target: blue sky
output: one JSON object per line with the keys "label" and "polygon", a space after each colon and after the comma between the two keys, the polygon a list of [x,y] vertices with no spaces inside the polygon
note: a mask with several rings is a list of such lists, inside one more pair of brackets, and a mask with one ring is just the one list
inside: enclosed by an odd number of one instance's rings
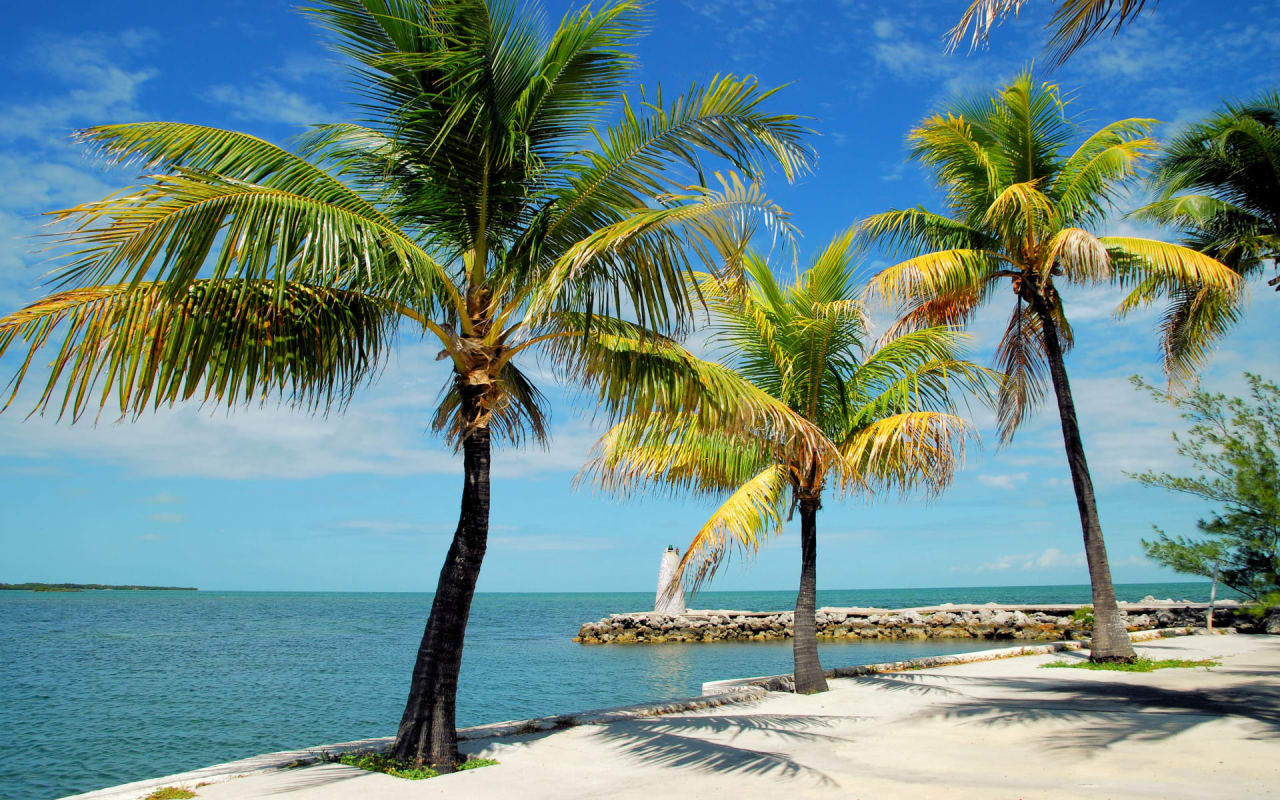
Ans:
{"label": "blue sky", "polygon": [[[211,589],[431,591],[456,518],[460,484],[459,460],[426,430],[430,407],[445,374],[429,346],[406,340],[381,378],[340,416],[314,417],[276,406],[227,413],[185,406],[130,422],[68,425],[12,408],[0,418],[0,579],[185,584]],[[352,118],[342,72],[289,2],[221,0],[197,4],[136,0],[127,6],[72,1],[10,9],[0,47],[0,313],[35,299],[48,263],[39,251],[40,212],[98,198],[129,184],[131,173],[104,171],[69,141],[72,128],[97,123],[163,118],[234,128],[283,142],[308,123]],[[860,217],[895,206],[940,204],[921,170],[905,160],[904,138],[910,126],[953,93],[993,87],[1039,55],[1044,15],[1028,14],[996,30],[990,51],[944,55],[939,38],[964,3],[946,1],[655,0],[650,34],[640,43],[640,82],[674,91],[722,71],[757,75],[765,85],[789,84],[772,108],[811,116],[819,158],[815,172],[791,187],[775,176],[767,188],[802,228],[801,253],[811,252]],[[989,412],[976,412],[984,440],[948,494],[933,502],[886,500],[873,505],[829,498],[820,517],[820,589],[1086,583],[1079,529],[1055,414],[1040,413],[1007,449],[997,449]],[[621,504],[571,483],[600,429],[569,393],[550,391],[556,402],[552,448],[495,453],[491,545],[480,583],[481,591],[652,590],[661,546],[686,543],[711,506],[656,497]],[[1160,118],[1163,135],[1214,108],[1221,97],[1247,96],[1278,83],[1279,11],[1268,3],[1206,4],[1169,0],[1117,38],[1095,43],[1050,77],[1072,93],[1080,119],[1099,125],[1127,115]],[[1203,506],[1135,485],[1123,471],[1180,467],[1168,437],[1179,420],[1127,385],[1131,373],[1159,381],[1153,313],[1117,322],[1109,316],[1119,294],[1101,288],[1068,297],[1079,343],[1069,361],[1116,581],[1133,582],[1173,577],[1142,558],[1138,542],[1154,522],[1173,532],[1191,532]],[[1205,374],[1206,387],[1235,392],[1244,369],[1280,376],[1272,322],[1278,298],[1257,282],[1247,319],[1221,344]],[[791,589],[798,569],[797,538],[789,529],[754,561],[724,569],[712,589]],[[975,358],[987,360],[1008,308],[998,303],[973,326]],[[1119,208],[1109,231],[1156,234],[1124,220]],[[545,2],[551,21],[575,4]]]}

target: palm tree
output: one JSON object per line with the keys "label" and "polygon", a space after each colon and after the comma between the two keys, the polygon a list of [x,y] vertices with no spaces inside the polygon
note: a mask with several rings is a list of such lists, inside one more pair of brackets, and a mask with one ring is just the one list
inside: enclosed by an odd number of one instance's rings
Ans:
{"label": "palm tree", "polygon": [[[1156,199],[1133,213],[1138,218],[1181,229],[1183,243],[1222,262],[1245,278],[1261,272],[1280,255],[1280,92],[1272,90],[1247,103],[1226,102],[1224,109],[1180,132],[1163,150],[1148,180]],[[1205,349],[1212,337],[1234,322],[1240,311],[1239,296],[1208,291],[1174,293],[1174,302],[1165,315],[1173,335],[1168,338],[1175,349],[1168,357],[1176,361],[1183,350]],[[1280,292],[1280,275],[1268,282]]]}
{"label": "palm tree", "polygon": [[[1053,67],[1060,66],[1082,47],[1109,28],[1114,36],[1137,17],[1147,4],[1147,0],[1053,0],[1056,4],[1054,15],[1046,27],[1051,33],[1049,44]],[[959,22],[947,33],[948,53],[960,45],[972,25],[971,50],[986,43],[991,28],[1012,14],[1018,15],[1027,0],[972,0]]]}
{"label": "palm tree", "polygon": [[[1090,231],[1104,221],[1113,198],[1155,146],[1147,134],[1155,120],[1124,118],[1092,133],[1072,152],[1065,150],[1080,130],[1068,117],[1058,86],[1035,83],[1026,71],[995,95],[959,101],[945,113],[928,117],[911,132],[912,157],[928,167],[947,199],[949,215],[918,208],[876,214],[862,224],[867,238],[906,249],[912,257],[877,274],[868,289],[901,306],[898,328],[967,323],[1006,279],[1015,299],[1013,314],[994,355],[1003,374],[996,408],[1002,440],[1007,443],[1045,394],[1044,375],[1047,370],[1056,400],[1083,532],[1096,618],[1090,656],[1095,660],[1130,660],[1134,654],[1117,606],[1090,477],[1064,360],[1073,340],[1058,284],[1092,285],[1116,283],[1135,287],[1120,307],[1122,313],[1157,297],[1152,285],[1184,287],[1215,286],[1230,292],[1239,284],[1236,275],[1218,262],[1186,247],[1135,237],[1099,237]],[[1184,361],[1172,366],[1190,368],[1197,353],[1183,353]]]}
{"label": "palm tree", "polygon": [[[0,355],[21,338],[30,350],[15,379],[15,394],[34,357],[63,322],[66,329],[37,408],[54,404],[71,417],[115,405],[123,416],[193,398],[231,407],[277,398],[317,410],[342,405],[377,369],[397,333],[433,339],[453,369],[435,411],[434,426],[463,452],[464,480],[459,523],[441,571],[392,754],[398,758],[452,771],[456,758],[455,699],[466,624],[487,541],[491,442],[545,441],[547,426],[542,394],[517,363],[543,349],[569,378],[596,384],[611,409],[647,409],[659,395],[646,381],[644,358],[619,356],[618,340],[641,348],[648,327],[679,331],[693,310],[682,292],[690,273],[728,234],[751,221],[787,228],[784,213],[733,172],[706,187],[702,159],[710,157],[752,177],[777,163],[791,179],[811,157],[794,116],[765,113],[761,105],[771,94],[749,79],[718,77],[679,96],[621,100],[642,18],[638,2],[624,0],[568,14],[549,37],[529,9],[499,0],[328,0],[309,13],[336,37],[336,49],[350,59],[363,97],[364,123],[319,126],[295,153],[241,133],[166,122],[103,126],[83,133],[111,161],[141,163],[152,172],[143,185],[57,213],[70,253],[51,281],[60,291],[0,321]],[[778,414],[747,396],[733,408],[737,416]],[[594,344],[603,332],[617,341],[608,352]],[[617,121],[603,130],[593,127],[611,109]],[[680,401],[697,404],[695,386]]]}
{"label": "palm tree", "polygon": [[[778,284],[766,261],[752,254],[745,257],[745,282],[703,274],[696,291],[710,303],[712,344],[723,348],[724,386],[751,385],[775,398],[797,417],[796,431],[807,421],[820,433],[814,442],[799,440],[791,431],[688,417],[673,425],[667,416],[640,412],[629,415],[607,432],[587,470],[605,488],[623,495],[655,486],[674,492],[726,498],[688,545],[673,582],[684,578],[693,590],[713,576],[735,548],[754,555],[766,537],[781,532],[785,508],[800,509],[801,573],[793,623],[796,693],[825,692],[827,685],[818,659],[815,620],[817,539],[816,517],[826,489],[869,496],[887,489],[909,490],[921,485],[937,492],[948,485],[962,456],[967,424],[951,413],[953,389],[984,390],[987,373],[959,357],[963,336],[943,327],[902,334],[871,347],[856,284],[852,230],[836,238],[790,286]],[[708,370],[715,366],[672,343],[671,359]]]}

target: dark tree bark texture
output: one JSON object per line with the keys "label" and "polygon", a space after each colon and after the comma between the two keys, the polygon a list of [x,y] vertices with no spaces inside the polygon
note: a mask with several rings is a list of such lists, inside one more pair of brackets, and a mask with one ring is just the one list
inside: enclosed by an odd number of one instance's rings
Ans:
{"label": "dark tree bark texture", "polygon": [[801,542],[802,560],[800,581],[793,621],[793,644],[795,692],[799,694],[809,694],[827,691],[828,687],[818,656],[816,633],[816,515],[820,502],[818,497],[802,497],[799,503],[801,522]]}
{"label": "dark tree bark texture", "polygon": [[[458,760],[455,708],[458,679],[469,612],[487,543],[490,497],[490,433],[488,427],[477,427],[463,440],[464,468],[464,485],[459,523],[439,577],[431,611],[417,655],[409,695],[391,754],[401,761],[429,766],[439,772],[453,772]],[[464,392],[463,403],[473,402]]]}
{"label": "dark tree bark texture", "polygon": [[1065,448],[1081,521],[1085,552],[1091,584],[1094,618],[1090,657],[1094,661],[1132,662],[1136,655],[1118,608],[1091,480],[1061,346],[1049,301],[1042,297],[1032,299],[1032,306],[1040,319],[1044,346],[1058,408]]}

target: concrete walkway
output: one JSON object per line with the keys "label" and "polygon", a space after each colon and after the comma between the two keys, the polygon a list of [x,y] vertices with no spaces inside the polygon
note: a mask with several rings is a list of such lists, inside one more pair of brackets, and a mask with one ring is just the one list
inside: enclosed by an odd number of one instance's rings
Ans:
{"label": "concrete walkway", "polygon": [[466,751],[499,759],[501,765],[414,783],[331,764],[248,777],[197,789],[200,800],[301,800],[447,798],[506,800],[513,798],[709,798],[1039,798],[1247,798],[1280,796],[1280,636],[1191,636],[1140,644],[1139,653],[1153,658],[1222,659],[1221,667],[1129,673],[1037,669],[1048,661],[1084,658],[1076,653],[1024,657],[902,673],[832,681],[831,692],[809,697],[772,693],[763,701],[700,712],[587,726],[494,741],[467,742]]}

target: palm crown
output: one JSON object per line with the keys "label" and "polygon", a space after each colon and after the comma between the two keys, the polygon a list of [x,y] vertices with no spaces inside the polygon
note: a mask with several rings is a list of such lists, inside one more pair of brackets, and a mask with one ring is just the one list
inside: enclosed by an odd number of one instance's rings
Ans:
{"label": "palm crown", "polygon": [[[691,308],[671,292],[696,259],[745,214],[785,228],[785,216],[758,189],[729,173],[709,188],[683,186],[702,178],[700,152],[756,176],[767,158],[793,177],[809,157],[794,117],[762,113],[759,106],[770,94],[749,81],[724,76],[679,97],[623,102],[619,121],[603,131],[592,127],[617,101],[632,58],[622,46],[638,32],[637,4],[625,2],[568,16],[548,42],[509,5],[469,1],[427,4],[405,0],[336,0],[310,13],[338,34],[338,49],[357,63],[367,123],[317,126],[296,154],[244,134],[175,123],[112,125],[85,130],[83,137],[108,157],[160,170],[143,186],[61,212],[73,256],[53,279],[64,290],[2,321],[0,352],[20,336],[39,349],[55,325],[70,323],[41,403],[50,402],[56,381],[66,378],[62,409],[76,416],[115,397],[122,413],[195,396],[236,404],[279,393],[307,405],[344,400],[376,370],[391,336],[404,321],[438,339],[458,378],[445,392],[436,423],[456,436],[492,420],[499,435],[545,434],[540,396],[512,359],[531,346],[558,339],[582,339],[590,324],[628,311],[638,323],[678,330]],[[459,416],[464,393],[476,395],[468,420]],[[559,356],[582,355],[583,348],[561,348]]]}
{"label": "palm crown", "polygon": [[[792,436],[786,428],[730,427],[689,417],[676,426],[653,414],[632,414],[606,433],[588,470],[604,487],[624,494],[654,486],[701,496],[728,497],[694,537],[681,562],[680,571],[694,589],[710,577],[736,547],[754,553],[765,537],[780,530],[788,504],[819,503],[824,487],[867,495],[889,488],[908,490],[922,485],[937,490],[948,484],[963,451],[966,423],[951,412],[957,390],[984,392],[988,373],[962,358],[963,335],[942,327],[906,333],[873,346],[858,292],[851,231],[836,238],[790,286],[778,283],[765,259],[750,254],[745,260],[745,284],[704,274],[696,287],[711,308],[710,344],[722,352],[721,364],[735,376],[779,401],[800,421],[811,423],[821,435],[807,440]],[[686,351],[680,356],[690,363],[706,363]]]}
{"label": "palm crown", "polygon": [[[900,328],[966,323],[1007,279],[1015,299],[1015,308],[997,349],[998,367],[1005,375],[999,394],[998,411],[1002,437],[1007,441],[1045,394],[1044,325],[1049,320],[1064,351],[1072,345],[1072,332],[1056,285],[1060,282],[1085,286],[1113,283],[1132,288],[1117,311],[1122,314],[1179,287],[1215,286],[1228,293],[1239,290],[1235,276],[1220,263],[1189,248],[1145,238],[1096,235],[1093,230],[1104,222],[1114,200],[1156,146],[1148,134],[1154,119],[1123,119],[1100,128],[1068,151],[1079,130],[1066,114],[1066,102],[1055,85],[1034,83],[1028,71],[995,95],[956,102],[946,113],[928,117],[911,133],[912,157],[929,167],[946,198],[949,214],[917,208],[875,214],[862,224],[867,238],[905,249],[912,257],[876,275],[868,288],[901,306]],[[1176,376],[1188,373],[1205,354],[1209,334],[1180,335],[1167,323],[1162,330],[1167,369]]]}
{"label": "palm crown", "polygon": [[[1273,90],[1247,103],[1227,103],[1225,109],[1185,129],[1169,142],[1155,166],[1150,180],[1157,199],[1135,212],[1135,216],[1182,229],[1185,244],[1211,256],[1246,276],[1261,271],[1266,263],[1280,256],[1280,92]],[[1219,310],[1233,317],[1234,306],[1207,306],[1206,311]],[[1186,301],[1204,303],[1215,298],[1188,297]],[[1280,277],[1269,282],[1280,291]]]}

